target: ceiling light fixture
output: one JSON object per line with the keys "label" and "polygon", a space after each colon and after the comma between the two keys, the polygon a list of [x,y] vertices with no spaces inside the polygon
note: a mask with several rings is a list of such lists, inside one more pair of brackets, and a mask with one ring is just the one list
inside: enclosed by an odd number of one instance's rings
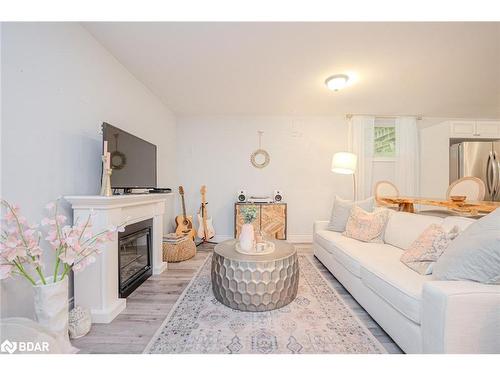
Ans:
{"label": "ceiling light fixture", "polygon": [[329,89],[333,91],[338,91],[346,86],[349,80],[348,76],[344,74],[339,74],[331,76],[325,80],[325,84],[328,88]]}

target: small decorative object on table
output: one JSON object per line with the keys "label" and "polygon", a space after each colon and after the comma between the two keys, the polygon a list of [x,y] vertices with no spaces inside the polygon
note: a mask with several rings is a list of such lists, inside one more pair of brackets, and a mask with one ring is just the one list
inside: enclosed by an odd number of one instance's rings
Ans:
{"label": "small decorative object on table", "polygon": [[271,241],[262,241],[264,242],[257,243],[252,247],[248,250],[243,249],[238,241],[235,244],[235,249],[237,253],[248,255],[253,255],[257,256],[261,255],[265,255],[273,253],[275,249],[275,244]]}
{"label": "small decorative object on table", "polygon": [[91,325],[91,319],[90,310],[81,306],[77,306],[69,312],[69,333],[71,339],[76,339],[84,336],[90,331]]}
{"label": "small decorative object on table", "polygon": [[111,181],[110,179],[112,174],[111,161],[111,154],[107,150],[107,141],[104,141],[104,148],[102,158],[102,174],[101,185],[100,196],[112,196]]}
{"label": "small decorative object on table", "polygon": [[467,198],[467,196],[463,195],[453,195],[455,196],[450,196],[450,200],[458,205],[463,205]]}
{"label": "small decorative object on table", "polygon": [[258,210],[255,205],[246,205],[241,208],[241,213],[243,217],[244,223],[241,228],[239,239],[239,244],[240,248],[244,251],[248,251],[255,247],[255,237],[254,228],[252,224],[257,217]]}
{"label": "small decorative object on table", "polygon": [[[32,284],[34,291],[34,301],[35,313],[38,323],[54,334],[63,353],[73,353],[77,351],[70,343],[68,335],[68,275],[71,270],[78,272],[95,261],[95,254],[99,253],[101,245],[114,237],[117,231],[122,231],[124,227],[113,227],[96,234],[92,233],[91,222],[91,216],[83,223],[76,222],[73,226],[65,225],[66,217],[58,212],[58,203],[49,203],[46,207],[49,213],[48,217],[42,218],[41,227],[47,227],[46,233],[42,235],[42,231],[35,225],[29,224],[26,218],[21,215],[18,207],[10,204],[4,200],[0,202],[6,209],[2,225],[3,233],[0,237],[0,280],[15,276],[22,276]],[[44,267],[42,261],[43,250],[39,244],[43,237],[50,246],[50,252],[55,254],[54,270],[48,275],[44,273]]]}
{"label": "small decorative object on table", "polygon": [[170,263],[174,263],[184,261],[190,259],[196,255],[196,245],[192,238],[188,235],[179,235],[175,233],[170,233],[165,236],[163,240],[163,260]]}

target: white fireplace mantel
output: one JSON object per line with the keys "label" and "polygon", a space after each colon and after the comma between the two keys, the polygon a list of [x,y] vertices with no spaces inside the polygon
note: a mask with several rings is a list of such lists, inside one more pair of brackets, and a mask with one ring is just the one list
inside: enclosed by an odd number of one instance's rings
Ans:
{"label": "white fireplace mantel", "polygon": [[[74,212],[73,220],[86,220],[89,214],[93,214],[93,233],[104,230],[111,226],[116,226],[124,223],[126,225],[153,218],[152,259],[153,274],[161,274],[166,268],[167,263],[162,260],[163,219],[166,201],[172,193],[161,194],[125,195],[108,197],[100,196],[66,196],[66,200],[71,203]],[[113,240],[105,244],[105,248],[102,253],[96,256],[96,262],[90,265],[82,271],[75,274],[74,283],[74,299],[76,304],[90,309],[93,323],[110,323],[126,306],[126,299],[119,297],[118,258],[118,237],[116,233]]]}

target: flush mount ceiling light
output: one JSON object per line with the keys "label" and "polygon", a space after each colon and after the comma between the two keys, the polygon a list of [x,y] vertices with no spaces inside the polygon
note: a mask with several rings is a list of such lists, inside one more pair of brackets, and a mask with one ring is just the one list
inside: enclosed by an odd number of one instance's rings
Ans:
{"label": "flush mount ceiling light", "polygon": [[328,88],[329,89],[333,91],[337,91],[345,87],[347,84],[349,80],[348,76],[344,74],[339,74],[331,76],[325,80],[325,84]]}

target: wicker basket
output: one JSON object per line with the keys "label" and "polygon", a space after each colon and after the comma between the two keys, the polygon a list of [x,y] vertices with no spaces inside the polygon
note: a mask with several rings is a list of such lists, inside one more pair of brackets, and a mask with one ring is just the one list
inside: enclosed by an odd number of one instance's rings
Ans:
{"label": "wicker basket", "polygon": [[176,243],[168,242],[163,242],[163,260],[170,263],[174,263],[184,261],[190,259],[196,255],[196,246],[193,240],[189,238]]}

